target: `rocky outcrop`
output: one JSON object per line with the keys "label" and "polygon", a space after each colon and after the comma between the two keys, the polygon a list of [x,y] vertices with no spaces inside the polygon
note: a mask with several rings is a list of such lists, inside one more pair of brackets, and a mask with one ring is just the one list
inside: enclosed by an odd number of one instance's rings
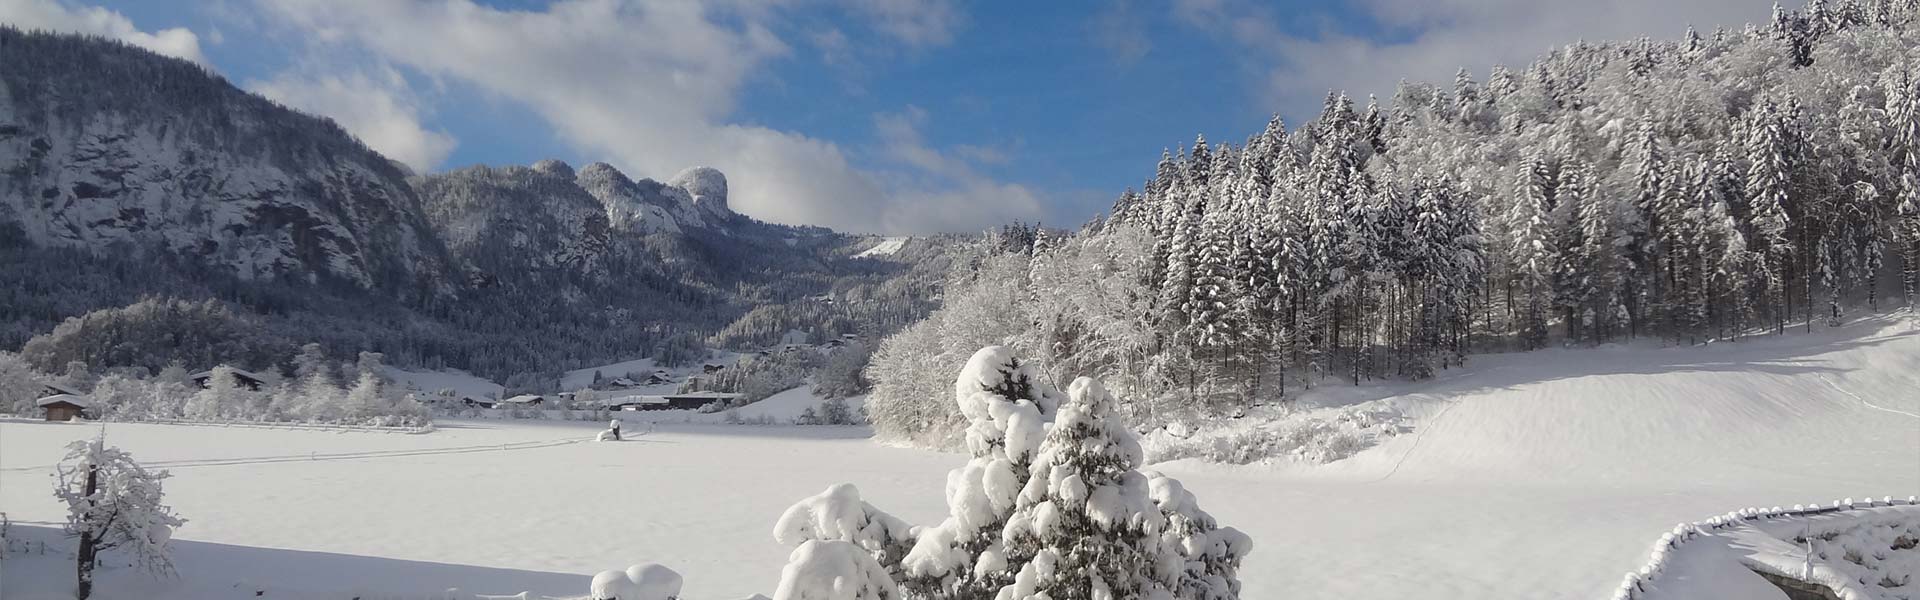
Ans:
{"label": "rocky outcrop", "polygon": [[392,291],[400,295],[446,293],[446,255],[421,216],[418,199],[402,171],[325,120],[301,114],[239,90],[193,65],[112,42],[0,29],[0,139],[0,219],[16,222],[30,241],[43,246],[64,246],[117,254],[170,253],[246,279],[286,278]]}

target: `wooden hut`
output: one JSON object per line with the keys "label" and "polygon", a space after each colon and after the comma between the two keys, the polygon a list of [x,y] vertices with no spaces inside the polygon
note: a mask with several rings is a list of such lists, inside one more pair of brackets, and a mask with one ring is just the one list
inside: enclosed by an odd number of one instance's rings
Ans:
{"label": "wooden hut", "polygon": [[87,408],[86,400],[79,396],[61,393],[46,397],[37,401],[36,405],[45,410],[45,421],[69,421],[86,417],[85,412]]}

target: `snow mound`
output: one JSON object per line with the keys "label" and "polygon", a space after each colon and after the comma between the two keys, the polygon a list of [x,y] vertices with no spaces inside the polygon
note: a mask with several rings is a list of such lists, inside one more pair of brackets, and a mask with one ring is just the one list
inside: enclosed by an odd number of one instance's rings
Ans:
{"label": "snow mound", "polygon": [[1920,539],[1920,509],[1911,498],[1901,500],[1885,497],[1855,502],[1852,498],[1825,505],[1741,509],[1700,522],[1682,524],[1659,539],[1645,568],[1629,573],[1613,597],[1618,600],[1660,600],[1694,598],[1784,598],[1783,587],[1852,600],[1911,600],[1916,574],[1920,574],[1920,552],[1914,541]]}
{"label": "snow mound", "polygon": [[853,256],[857,258],[862,258],[893,255],[902,250],[909,237],[888,237],[872,247]]}

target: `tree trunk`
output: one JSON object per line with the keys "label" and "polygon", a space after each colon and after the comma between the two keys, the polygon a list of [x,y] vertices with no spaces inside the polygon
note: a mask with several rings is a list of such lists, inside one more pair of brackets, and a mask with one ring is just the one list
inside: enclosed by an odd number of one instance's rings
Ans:
{"label": "tree trunk", "polygon": [[[77,583],[76,596],[77,600],[88,600],[91,594],[93,585],[93,573],[97,556],[97,539],[92,529],[93,523],[84,523],[79,539],[76,567],[77,571]],[[97,466],[89,463],[85,483],[85,492],[91,504],[91,499],[97,492]]]}

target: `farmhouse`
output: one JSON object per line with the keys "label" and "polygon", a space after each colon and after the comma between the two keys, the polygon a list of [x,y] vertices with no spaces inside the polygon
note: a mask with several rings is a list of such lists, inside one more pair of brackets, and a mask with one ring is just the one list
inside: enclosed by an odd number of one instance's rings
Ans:
{"label": "farmhouse", "polygon": [[523,407],[539,406],[546,400],[543,396],[527,394],[511,397],[501,401],[501,404]]}
{"label": "farmhouse", "polygon": [[79,418],[86,418],[87,400],[77,395],[61,393],[45,397],[37,401],[36,405],[45,410],[45,421],[69,421]]}
{"label": "farmhouse", "polygon": [[739,398],[743,394],[715,392],[693,392],[664,395],[632,395],[609,398],[603,401],[602,405],[609,410],[639,411],[650,410],[696,410],[715,402],[727,402]]}
{"label": "farmhouse", "polygon": [[[265,382],[261,376],[241,369],[233,369],[233,376],[237,383],[252,390],[259,390]],[[212,370],[192,374],[188,378],[203,389],[209,387],[213,374]]]}

